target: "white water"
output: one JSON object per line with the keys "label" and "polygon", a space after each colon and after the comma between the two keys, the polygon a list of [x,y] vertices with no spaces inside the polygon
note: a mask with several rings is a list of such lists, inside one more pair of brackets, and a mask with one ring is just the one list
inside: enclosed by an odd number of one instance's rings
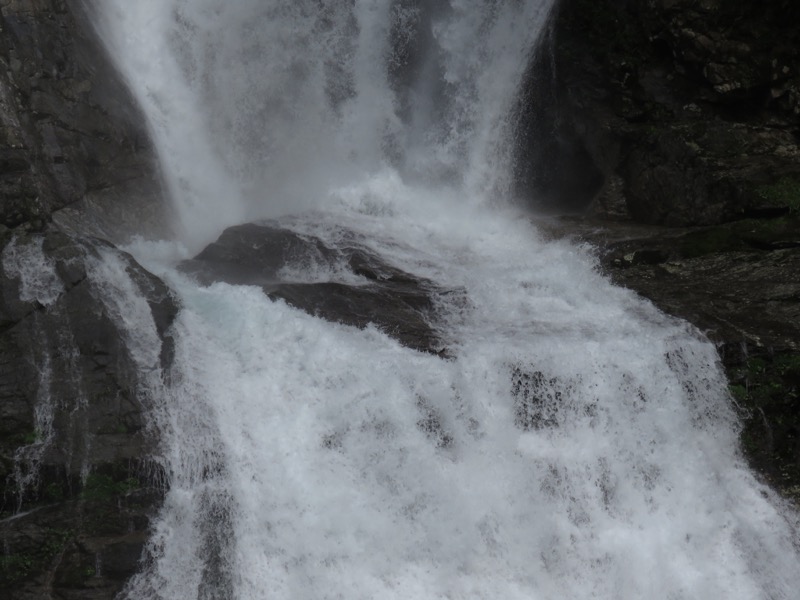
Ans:
{"label": "white water", "polygon": [[[508,204],[511,115],[517,88],[550,3],[518,0],[452,0],[448,2],[221,0],[104,0],[98,24],[147,113],[176,205],[180,242],[142,243],[128,249],[175,288],[184,306],[174,327],[176,361],[164,384],[153,378],[163,458],[171,486],[149,549],[151,559],[125,592],[129,598],[279,598],[774,599],[794,599],[800,586],[796,515],[754,479],[737,454],[737,424],[714,349],[699,334],[603,279],[585,249],[546,240]],[[221,284],[201,288],[169,266],[234,223],[262,216],[281,217],[285,226],[340,244],[344,228],[393,265],[459,292],[439,298],[442,328],[454,358],[447,360],[402,347],[375,328],[360,330],[323,321],[265,297],[259,288]],[[144,351],[155,343],[147,311],[123,309],[132,343]],[[539,397],[539,428],[521,429],[515,399]],[[420,50],[410,69],[400,69],[402,40],[412,39]],[[124,308],[125,282],[108,269],[109,291]]]}

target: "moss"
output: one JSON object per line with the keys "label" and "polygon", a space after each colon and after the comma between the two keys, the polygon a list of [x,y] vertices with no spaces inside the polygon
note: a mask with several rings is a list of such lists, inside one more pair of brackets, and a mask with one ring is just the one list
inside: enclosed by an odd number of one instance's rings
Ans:
{"label": "moss", "polygon": [[744,363],[730,371],[731,381],[730,391],[732,396],[745,413],[741,440],[742,448],[753,466],[773,485],[787,497],[800,503],[800,353],[781,353],[773,356],[768,354],[751,357]]}
{"label": "moss", "polygon": [[131,477],[121,480],[116,480],[109,475],[101,474],[93,474],[88,476],[81,493],[81,497],[86,500],[95,501],[105,501],[118,496],[122,496],[141,487],[141,483],[137,478]]}
{"label": "moss", "polygon": [[748,392],[746,387],[742,385],[730,385],[729,389],[732,397],[739,403],[747,401]]}
{"label": "moss", "polygon": [[685,259],[696,258],[716,253],[742,251],[756,249],[766,250],[789,246],[796,244],[800,227],[800,213],[773,218],[761,219],[746,219],[696,231],[686,234],[677,239],[677,247],[676,252],[679,258]]}
{"label": "moss", "polygon": [[0,555],[0,588],[7,587],[20,581],[30,578],[43,571],[54,557],[62,552],[70,540],[74,538],[74,532],[70,530],[49,528],[44,533],[43,541],[36,549],[29,552],[19,552]]}
{"label": "moss", "polygon": [[61,501],[65,499],[65,493],[63,488],[61,484],[54,482],[52,482],[45,487],[44,492],[44,499],[49,502],[57,502]]}
{"label": "moss", "polygon": [[787,208],[792,214],[796,214],[800,209],[800,180],[790,177],[785,177],[772,184],[765,185],[757,188],[756,193],[771,206]]}
{"label": "moss", "polygon": [[765,372],[767,367],[767,363],[765,359],[759,357],[749,358],[746,364],[747,374],[751,377],[759,376]]}
{"label": "moss", "polygon": [[5,555],[0,555],[0,586],[5,587],[30,576],[35,569],[36,563],[32,556],[25,554],[7,554]]}
{"label": "moss", "polygon": [[5,442],[13,447],[17,447],[31,445],[40,441],[41,441],[42,437],[41,433],[36,430],[30,430],[28,431],[23,431],[14,433],[5,438]]}
{"label": "moss", "polygon": [[800,378],[800,355],[789,355],[787,356],[779,356],[776,360],[776,367],[779,373],[784,377],[789,377]]}
{"label": "moss", "polygon": [[740,237],[734,232],[727,228],[722,227],[689,233],[679,239],[678,251],[681,258],[695,258],[719,252],[726,252],[736,250],[742,248],[744,244]]}
{"label": "moss", "polygon": [[45,558],[50,558],[61,552],[64,548],[69,540],[74,536],[74,532],[72,530],[64,529],[48,529],[46,538],[42,548],[42,553]]}

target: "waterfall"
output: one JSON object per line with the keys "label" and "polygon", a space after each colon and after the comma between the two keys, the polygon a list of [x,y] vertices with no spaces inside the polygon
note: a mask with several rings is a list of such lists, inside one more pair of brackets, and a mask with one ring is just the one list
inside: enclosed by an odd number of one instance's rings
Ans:
{"label": "waterfall", "polygon": [[[601,277],[590,252],[565,241],[546,241],[510,198],[514,100],[552,5],[548,0],[97,0],[96,25],[146,113],[175,207],[177,241],[136,243],[127,249],[172,286],[183,306],[174,326],[175,358],[166,382],[153,382],[160,455],[170,486],[141,570],[124,592],[129,599],[274,598],[744,599],[792,599],[800,587],[797,516],[749,472],[738,450],[738,424],[715,349],[700,333]],[[449,348],[445,355],[426,354],[403,346],[374,324],[361,329],[320,319],[267,296],[256,286],[219,282],[204,286],[175,267],[175,261],[197,251],[230,225],[262,218],[333,249],[359,246],[404,273],[441,286],[434,299],[437,330]],[[363,281],[346,263],[323,266],[300,260],[281,273],[296,282]]]}
{"label": "waterfall", "polygon": [[179,233],[194,248],[202,247],[225,225],[325,206],[335,190],[389,168],[407,178],[464,188],[467,198],[506,193],[509,188],[509,112],[538,35],[553,2],[491,2],[467,0],[456,2],[304,0],[293,2],[242,0],[232,3],[219,0],[183,1],[141,0],[135,3],[114,0],[98,4],[98,25],[120,67],[147,114],[177,211]]}

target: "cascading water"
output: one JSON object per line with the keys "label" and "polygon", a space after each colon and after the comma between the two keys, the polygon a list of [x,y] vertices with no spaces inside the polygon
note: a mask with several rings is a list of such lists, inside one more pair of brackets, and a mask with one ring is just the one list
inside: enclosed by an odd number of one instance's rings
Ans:
{"label": "cascading water", "polygon": [[[263,598],[790,599],[800,590],[797,515],[754,479],[737,452],[737,424],[714,349],[701,335],[599,276],[589,253],[566,242],[546,242],[509,200],[511,108],[536,40],[551,7],[547,0],[237,0],[105,0],[96,3],[97,26],[147,114],[176,208],[181,244],[139,242],[128,249],[171,284],[184,305],[174,327],[175,360],[164,383],[152,374],[155,419],[170,487],[149,548],[149,559],[125,592],[127,598]],[[264,217],[280,218],[283,226],[332,246],[356,242],[399,269],[456,291],[437,298],[438,326],[450,349],[448,359],[404,348],[373,326],[362,330],[318,319],[265,296],[260,288],[217,283],[203,288],[169,262],[201,247],[228,225]],[[129,316],[130,343],[145,348],[155,343],[145,310]],[[341,277],[348,265],[325,270],[298,263],[289,275],[305,282]]]}

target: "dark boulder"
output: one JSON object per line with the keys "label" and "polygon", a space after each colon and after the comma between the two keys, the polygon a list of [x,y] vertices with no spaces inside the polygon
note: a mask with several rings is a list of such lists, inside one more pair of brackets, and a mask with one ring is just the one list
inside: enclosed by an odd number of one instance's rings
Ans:
{"label": "dark boulder", "polygon": [[[301,234],[271,223],[251,224],[228,228],[221,236],[193,259],[182,263],[181,268],[205,284],[221,281],[234,284],[259,285],[270,298],[284,300],[289,304],[321,318],[362,328],[371,323],[407,346],[425,352],[444,353],[446,347],[435,327],[436,296],[445,292],[434,283],[405,272],[391,265],[359,243],[354,235],[350,234],[351,241],[335,247],[314,236]],[[322,270],[327,274],[323,281],[300,281],[291,274],[304,269]]]}

